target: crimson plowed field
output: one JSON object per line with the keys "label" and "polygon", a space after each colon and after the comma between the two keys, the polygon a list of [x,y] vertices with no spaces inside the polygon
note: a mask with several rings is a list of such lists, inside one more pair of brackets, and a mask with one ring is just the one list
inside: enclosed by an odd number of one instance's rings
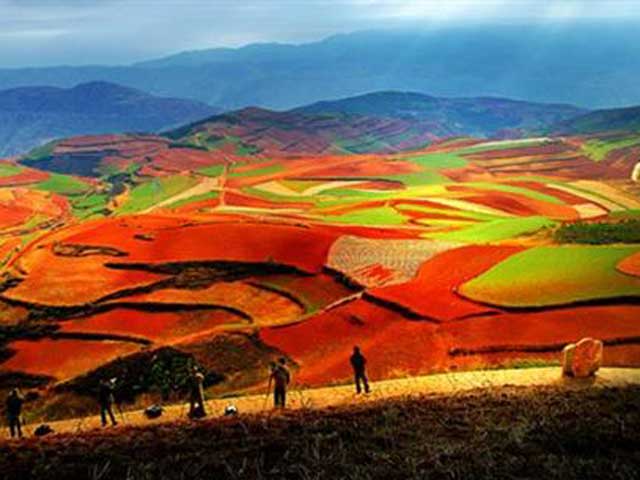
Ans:
{"label": "crimson plowed field", "polygon": [[442,368],[446,350],[435,326],[426,322],[409,321],[393,311],[362,300],[358,300],[316,316],[300,324],[282,328],[261,330],[260,337],[262,341],[286,353],[299,364],[300,369],[296,375],[296,383],[315,385],[347,380],[352,375],[349,357],[354,345],[360,346],[369,358],[369,373],[374,378],[386,378],[434,371]]}
{"label": "crimson plowed field", "polygon": [[459,318],[482,315],[496,310],[492,308],[469,301],[459,296],[456,291],[459,286],[512,255],[523,249],[516,246],[469,246],[446,251],[425,262],[420,268],[416,278],[406,283],[374,289],[369,292],[373,297],[399,305],[419,315],[440,321],[447,321]]}

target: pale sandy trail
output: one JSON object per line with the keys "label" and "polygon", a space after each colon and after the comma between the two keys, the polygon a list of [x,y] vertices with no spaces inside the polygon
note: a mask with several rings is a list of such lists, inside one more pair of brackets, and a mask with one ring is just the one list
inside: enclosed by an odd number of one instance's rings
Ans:
{"label": "pale sandy trail", "polygon": [[[411,395],[421,395],[425,394],[442,395],[460,394],[478,388],[498,388],[508,386],[557,386],[561,388],[581,388],[608,387],[630,385],[640,385],[640,369],[620,368],[605,368],[600,370],[596,378],[583,380],[563,379],[560,374],[560,367],[537,368],[460,372],[372,382],[372,394],[356,396],[352,385],[304,389],[293,388],[289,393],[287,403],[289,408],[295,409],[306,408],[320,408],[369,402],[382,399]],[[271,398],[264,395],[247,395],[207,401],[207,410],[210,418],[222,415],[225,407],[231,403],[237,407],[240,413],[257,413],[271,409]],[[185,417],[187,412],[187,405],[172,405],[165,407],[165,412],[161,418],[153,420],[146,419],[141,410],[124,412],[124,425],[138,425],[179,420],[188,421]],[[99,416],[59,421],[49,423],[56,432],[77,432],[100,428]],[[25,429],[27,433],[31,433],[36,424],[31,424]],[[7,438],[7,432],[5,427],[0,438]],[[122,415],[117,412],[118,421],[122,419]]]}

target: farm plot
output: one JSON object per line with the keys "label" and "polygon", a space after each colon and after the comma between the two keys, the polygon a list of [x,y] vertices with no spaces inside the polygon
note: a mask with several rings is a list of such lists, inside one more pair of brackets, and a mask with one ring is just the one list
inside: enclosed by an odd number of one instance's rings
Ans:
{"label": "farm plot", "polygon": [[324,385],[352,378],[352,371],[348,360],[354,345],[360,346],[369,358],[368,373],[373,378],[389,378],[429,372],[444,368],[446,348],[437,332],[437,326],[424,322],[408,321],[395,311],[360,300],[350,303],[320,314],[298,324],[276,329],[267,328],[260,331],[259,336],[264,343],[285,353],[294,360],[299,367],[296,377],[296,383],[306,385]]}
{"label": "farm plot", "polygon": [[446,242],[423,240],[414,240],[368,239],[351,236],[341,236],[332,246],[329,252],[327,266],[343,274],[363,286],[370,287],[400,283],[410,280],[417,272],[421,264],[438,253],[454,248],[457,244],[450,242]]}
{"label": "farm plot", "polygon": [[465,283],[460,289],[460,293],[469,299],[487,304],[518,308],[551,306],[610,299],[633,298],[640,296],[640,279],[620,273],[615,269],[618,262],[638,251],[640,247],[596,246],[559,246],[557,247],[536,247],[508,258],[483,274]]}
{"label": "farm plot", "polygon": [[442,252],[421,265],[416,277],[405,283],[372,289],[368,293],[377,299],[397,305],[420,316],[443,322],[459,318],[471,317],[494,312],[493,308],[473,302],[461,297],[457,293],[458,288],[467,281],[479,275],[513,255],[523,251],[522,247],[506,246],[467,246]]}
{"label": "farm plot", "polygon": [[130,354],[140,350],[142,345],[128,342],[72,339],[41,339],[37,340],[20,340],[9,343],[8,348],[15,353],[10,358],[0,365],[0,370],[7,372],[21,372],[34,375],[43,375],[52,377],[58,380],[67,380],[92,370],[118,357]]}
{"label": "farm plot", "polygon": [[285,296],[271,290],[252,285],[242,281],[234,282],[218,282],[204,288],[188,289],[166,288],[119,298],[108,302],[114,304],[137,305],[149,307],[167,305],[175,308],[186,307],[202,307],[217,308],[230,312],[237,317],[235,323],[250,323],[256,326],[261,326],[285,324],[296,320],[303,312],[303,308],[297,303]]}
{"label": "farm plot", "polygon": [[177,341],[184,337],[203,332],[213,331],[224,325],[242,322],[243,319],[227,311],[219,310],[206,310],[158,311],[136,310],[128,308],[116,308],[106,312],[94,314],[86,317],[76,318],[61,322],[60,333],[89,333],[94,334],[131,336],[147,339],[156,343],[169,343]]}

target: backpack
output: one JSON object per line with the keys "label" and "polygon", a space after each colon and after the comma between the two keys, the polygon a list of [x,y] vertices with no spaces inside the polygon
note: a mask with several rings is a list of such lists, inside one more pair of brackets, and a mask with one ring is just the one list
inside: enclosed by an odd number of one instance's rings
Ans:
{"label": "backpack", "polygon": [[144,411],[145,416],[149,419],[154,419],[160,417],[163,413],[163,407],[159,405],[155,404],[146,408]]}
{"label": "backpack", "polygon": [[40,424],[34,431],[34,435],[41,437],[55,432],[54,431],[48,424]]}

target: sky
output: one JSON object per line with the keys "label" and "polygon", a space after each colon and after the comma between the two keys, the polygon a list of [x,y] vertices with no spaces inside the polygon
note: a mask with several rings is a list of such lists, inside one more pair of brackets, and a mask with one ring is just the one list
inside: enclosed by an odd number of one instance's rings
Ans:
{"label": "sky", "polygon": [[380,28],[442,28],[452,24],[505,23],[535,24],[540,23],[568,24],[584,21],[630,22],[640,20],[640,0],[275,0],[0,0],[0,67],[100,64],[127,64],[183,51],[220,47],[235,47],[257,42],[303,43],[322,39],[333,34]]}

